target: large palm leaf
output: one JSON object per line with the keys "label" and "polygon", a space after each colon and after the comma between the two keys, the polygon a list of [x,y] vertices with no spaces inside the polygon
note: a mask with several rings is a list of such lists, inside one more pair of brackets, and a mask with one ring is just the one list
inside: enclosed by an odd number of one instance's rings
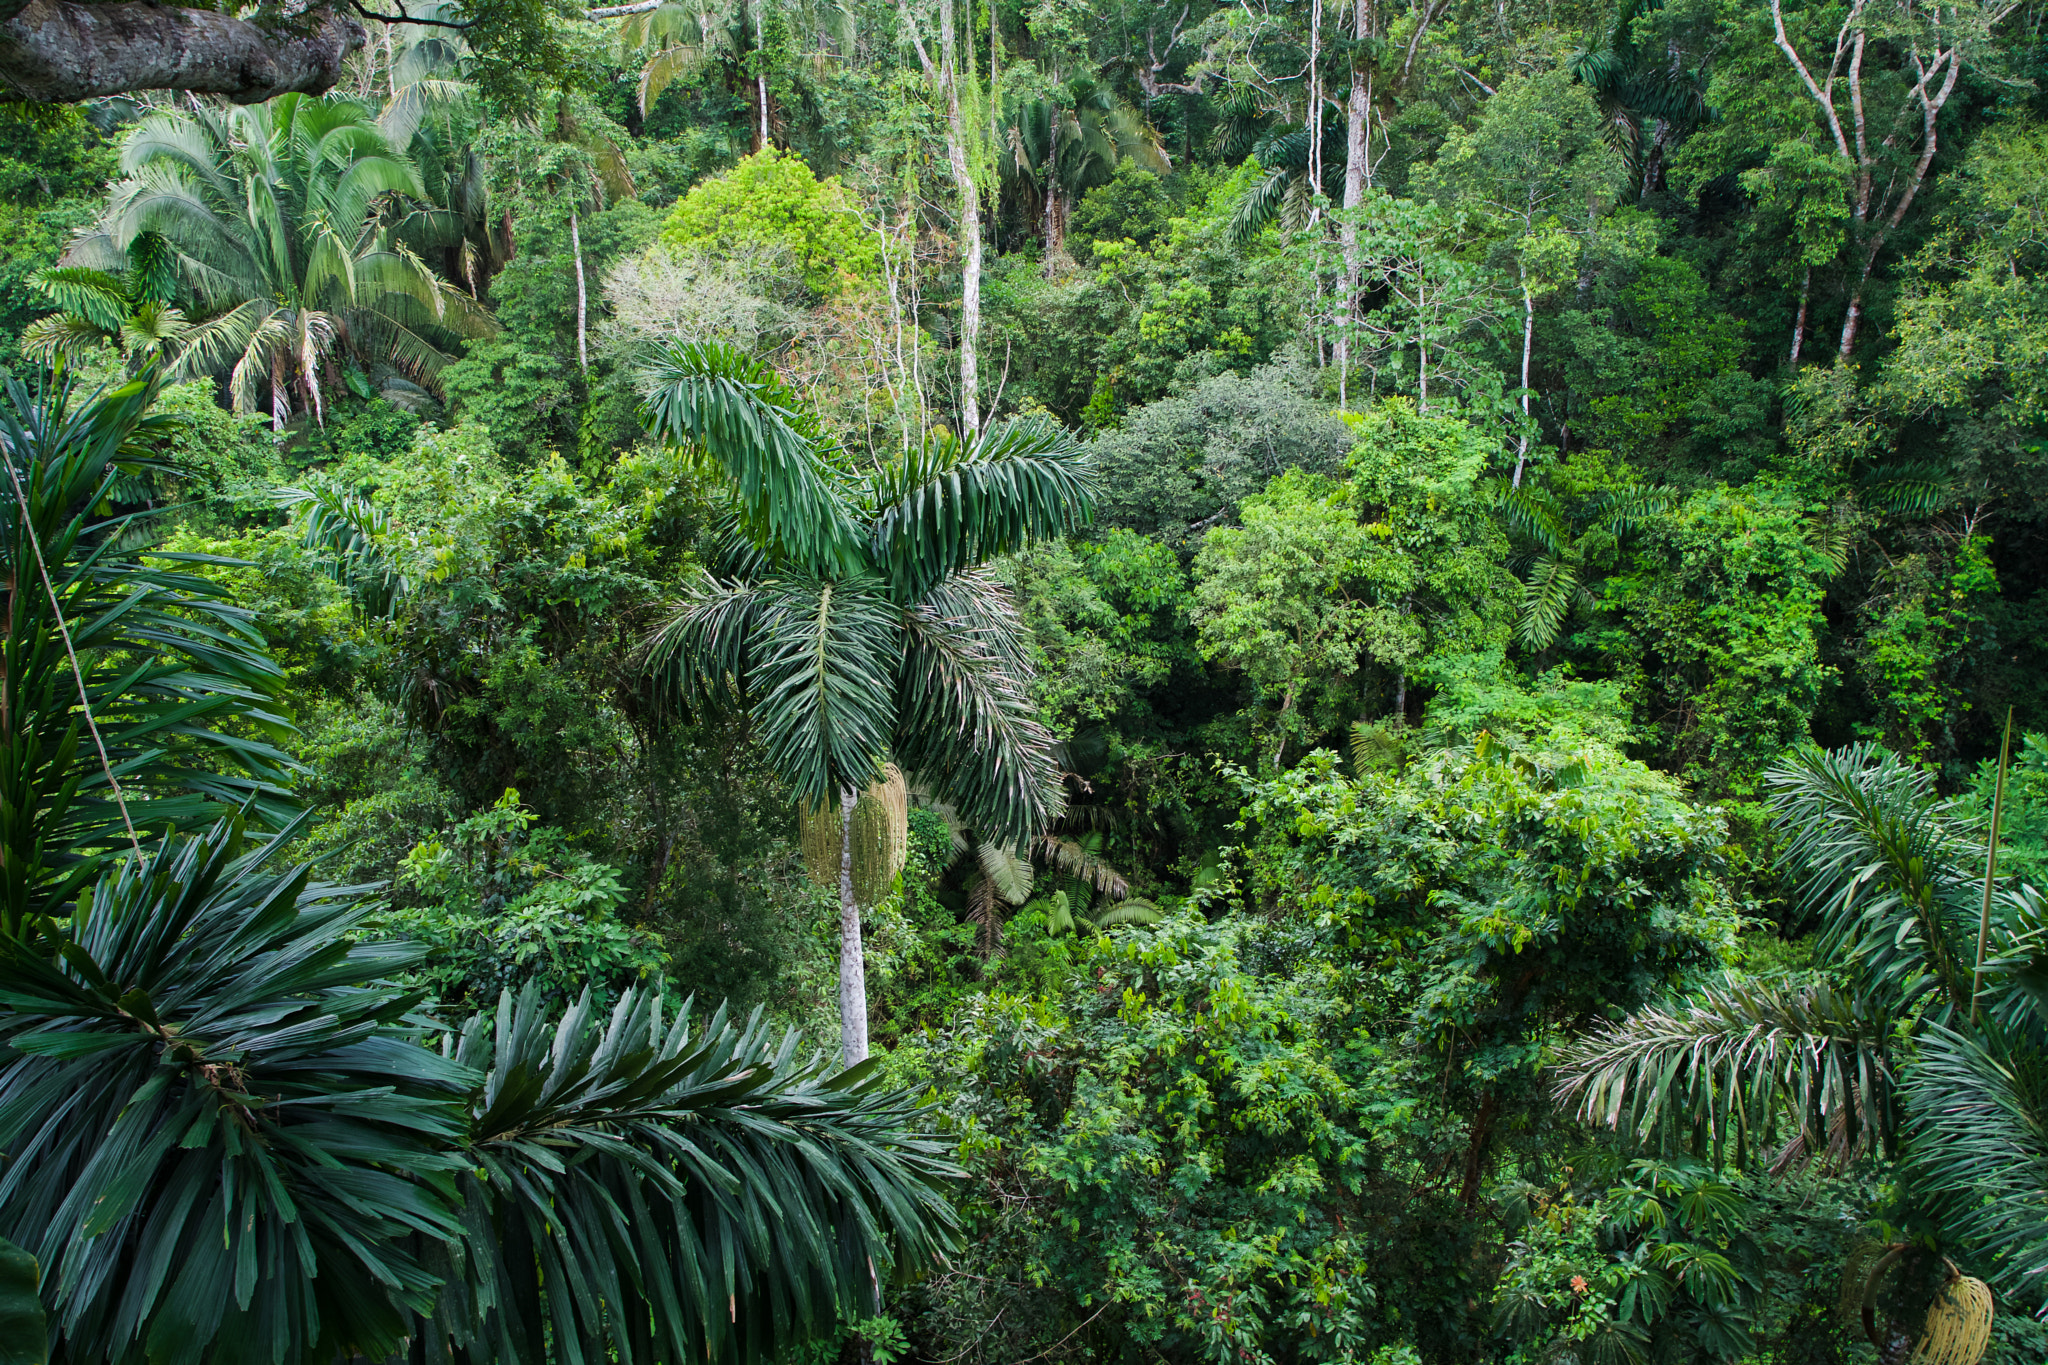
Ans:
{"label": "large palm leaf", "polygon": [[10,379],[0,409],[0,452],[11,472],[0,484],[0,550],[15,590],[7,595],[6,633],[0,648],[0,846],[7,854],[0,875],[0,933],[30,912],[47,912],[95,875],[99,855],[126,842],[134,830],[196,827],[241,808],[275,829],[298,809],[287,787],[296,765],[275,745],[293,731],[276,700],[284,682],[247,610],[233,604],[218,584],[187,569],[218,560],[202,555],[145,555],[135,543],[146,522],[104,511],[128,477],[156,468],[155,446],[172,424],[148,413],[158,387],[148,378],[83,397],[66,381],[35,390]]}
{"label": "large palm leaf", "polygon": [[305,870],[273,875],[244,850],[237,828],[223,825],[204,838],[156,845],[103,878],[70,919],[0,938],[0,1032],[10,1060],[0,1064],[0,1234],[30,1250],[45,1268],[44,1299],[69,1359],[110,1362],[199,1361],[219,1342],[240,1359],[277,1363],[353,1353],[384,1359],[406,1336],[407,1309],[428,1310],[435,1281],[410,1248],[413,1233],[437,1240],[459,1236],[453,1189],[461,1070],[397,1029],[416,996],[363,984],[419,960],[420,950],[350,940],[367,907],[309,883]]}
{"label": "large palm leaf", "polygon": [[1860,744],[1834,751],[1810,750],[1794,754],[1767,774],[1772,803],[1787,841],[1787,859],[1806,873],[1803,895],[1808,909],[1820,918],[1822,952],[1846,965],[1881,998],[1902,1011],[1926,993],[1935,992],[1937,1011],[1969,1010],[1971,952],[1966,945],[1976,929],[1982,844],[1935,795],[1930,773],[1873,744]]}
{"label": "large palm leaf", "polygon": [[1974,1037],[1937,1025],[1922,1035],[1905,1078],[1905,1094],[1912,1113],[1911,1183],[1940,1210],[1947,1235],[1978,1252],[1980,1268],[2014,1301],[2036,1311],[2048,1309],[2048,1054],[2040,1045],[2038,1028],[2019,1032],[1991,1028]]}
{"label": "large palm leaf", "polygon": [[1897,1150],[1896,1082],[1886,1053],[1892,1021],[1862,1000],[1822,987],[1791,989],[1760,984],[1708,992],[1675,1007],[1653,1007],[1571,1044],[1560,1059],[1558,1096],[1585,1121],[1616,1130],[1633,1141],[1719,1156],[1732,1141],[1739,1162],[1748,1151],[1786,1136],[1776,1160],[1781,1168],[1823,1154],[1839,1165],[1866,1149]]}
{"label": "large palm leaf", "polygon": [[447,1299],[428,1334],[435,1357],[451,1344],[500,1363],[764,1360],[848,1318],[877,1312],[880,1282],[934,1265],[955,1243],[958,1232],[943,1189],[956,1174],[936,1141],[916,1135],[923,1112],[905,1096],[885,1094],[867,1067],[831,1075],[820,1055],[800,1059],[796,1034],[771,1035],[757,1012],[743,1027],[728,1022],[722,1009],[699,1031],[687,1010],[668,1018],[658,992],[628,992],[606,1018],[593,1012],[588,994],[558,1020],[543,1013],[536,990],[471,1019],[449,1048],[482,1081],[470,1099],[474,1168],[462,1183],[473,1258],[469,1289]]}
{"label": "large palm leaf", "polygon": [[262,106],[226,111],[205,107],[161,111],[142,121],[123,147],[124,180],[114,187],[100,225],[72,253],[83,265],[115,256],[147,233],[169,244],[184,286],[208,318],[195,329],[181,360],[189,375],[234,370],[236,406],[253,410],[263,389],[273,388],[272,412],[281,424],[293,408],[288,391],[296,387],[317,417],[324,413],[323,360],[332,345],[347,344],[366,363],[392,363],[429,384],[447,358],[441,339],[487,335],[495,325],[475,301],[432,272],[400,239],[385,206],[424,201],[425,189],[416,166],[379,126],[373,111],[354,100],[287,95]]}

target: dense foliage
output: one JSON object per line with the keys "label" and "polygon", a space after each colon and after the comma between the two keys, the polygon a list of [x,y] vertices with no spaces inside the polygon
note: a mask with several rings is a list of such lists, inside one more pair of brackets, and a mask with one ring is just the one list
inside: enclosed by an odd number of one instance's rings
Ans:
{"label": "dense foliage", "polygon": [[0,110],[0,606],[0,1360],[75,1362],[1057,1362],[1588,1365],[2038,1362],[2048,1346],[2048,108],[2039,4],[1676,0],[1550,6],[937,0],[576,5],[378,7],[334,90],[245,103],[163,92]]}

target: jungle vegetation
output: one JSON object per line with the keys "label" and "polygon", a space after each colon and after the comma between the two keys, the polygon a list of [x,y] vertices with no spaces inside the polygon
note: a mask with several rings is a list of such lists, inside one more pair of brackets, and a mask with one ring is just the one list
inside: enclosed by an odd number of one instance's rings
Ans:
{"label": "jungle vegetation", "polygon": [[0,1365],[828,1365],[2037,1365],[2048,1349],[2048,9],[2018,0],[1349,0],[900,0],[147,7],[40,0],[0,16],[0,585]]}

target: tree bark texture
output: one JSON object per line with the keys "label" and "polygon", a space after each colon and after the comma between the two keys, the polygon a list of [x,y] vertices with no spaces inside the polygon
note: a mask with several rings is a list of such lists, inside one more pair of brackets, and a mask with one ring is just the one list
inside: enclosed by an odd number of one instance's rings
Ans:
{"label": "tree bark texture", "polygon": [[347,57],[368,40],[364,26],[343,6],[316,4],[294,15],[246,19],[215,11],[142,3],[81,4],[58,0],[0,0],[0,84],[22,99],[45,103],[69,102],[130,92],[165,89],[224,95],[238,103],[257,103],[286,92],[323,93],[337,82]]}
{"label": "tree bark texture", "polygon": [[850,787],[841,795],[842,839],[840,874],[841,930],[839,995],[843,1065],[850,1067],[866,1059],[869,1051],[861,918],[854,890],[852,832],[858,792]]}

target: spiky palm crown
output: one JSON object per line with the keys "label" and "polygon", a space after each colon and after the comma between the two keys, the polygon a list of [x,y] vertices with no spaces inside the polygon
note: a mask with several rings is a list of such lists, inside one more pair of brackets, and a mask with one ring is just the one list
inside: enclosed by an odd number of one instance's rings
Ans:
{"label": "spiky palm crown", "polygon": [[670,344],[652,362],[648,429],[727,482],[733,511],[725,577],[703,576],[648,644],[648,665],[687,701],[735,691],[751,706],[769,760],[803,804],[820,807],[876,781],[887,758],[995,841],[1011,847],[1045,828],[1058,809],[1060,787],[1051,737],[1035,715],[1023,628],[1007,592],[983,567],[993,557],[1085,525],[1093,505],[1086,459],[1057,425],[1035,419],[998,424],[970,442],[943,433],[880,469],[855,470],[768,366],[724,345]]}

